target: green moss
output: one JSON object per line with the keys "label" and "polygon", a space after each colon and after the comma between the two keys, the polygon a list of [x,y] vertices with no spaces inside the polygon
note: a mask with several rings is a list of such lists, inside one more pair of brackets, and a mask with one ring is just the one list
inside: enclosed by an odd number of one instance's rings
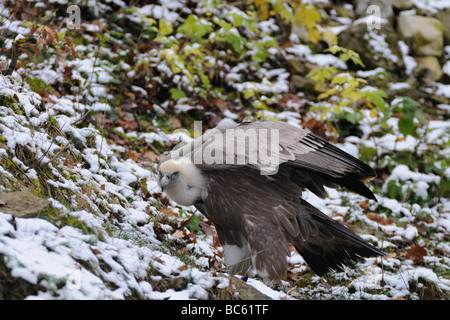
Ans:
{"label": "green moss", "polygon": [[3,106],[7,107],[7,108],[12,110],[15,113],[19,115],[23,115],[25,112],[22,105],[18,104],[14,97],[10,96],[0,96],[0,105]]}
{"label": "green moss", "polygon": [[49,89],[50,87],[46,85],[46,83],[42,80],[38,78],[34,77],[30,77],[26,79],[26,81],[29,85],[31,91],[38,92],[44,91]]}

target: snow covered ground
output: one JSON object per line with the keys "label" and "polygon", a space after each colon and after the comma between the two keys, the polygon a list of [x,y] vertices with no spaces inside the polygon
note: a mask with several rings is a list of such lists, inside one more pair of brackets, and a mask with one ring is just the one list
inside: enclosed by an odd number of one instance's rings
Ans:
{"label": "snow covered ground", "polygon": [[[0,209],[0,266],[12,277],[24,280],[34,286],[22,299],[208,299],[219,290],[229,290],[229,280],[213,225],[194,208],[177,206],[163,196],[157,186],[155,172],[158,156],[181,140],[190,140],[189,132],[174,132],[189,111],[207,110],[203,117],[212,117],[216,111],[194,103],[188,96],[200,93],[200,85],[187,90],[185,84],[192,85],[192,68],[181,61],[176,61],[170,49],[143,42],[149,49],[134,53],[126,44],[126,38],[134,38],[125,28],[117,30],[126,36],[120,37],[107,32],[104,39],[94,32],[100,28],[104,33],[109,22],[101,16],[113,10],[117,29],[121,19],[150,30],[158,19],[174,24],[192,10],[184,7],[183,1],[164,1],[162,5],[148,5],[128,11],[116,9],[124,5],[121,0],[94,4],[97,19],[83,21],[84,39],[74,44],[78,59],[72,61],[61,48],[49,47],[45,59],[29,61],[25,52],[20,57],[21,63],[11,76],[0,76],[0,195],[16,189],[25,189],[51,202],[51,208],[37,217],[16,218]],[[418,136],[400,134],[398,117],[390,117],[383,126],[368,114],[358,122],[362,135],[345,137],[337,146],[356,156],[368,158],[369,164],[379,166],[385,174],[374,189],[378,202],[367,201],[361,196],[342,190],[329,189],[329,198],[321,199],[306,191],[304,198],[330,216],[352,227],[364,238],[388,252],[387,258],[372,258],[352,269],[320,278],[310,271],[299,254],[292,250],[289,277],[279,286],[273,287],[257,279],[249,279],[246,283],[274,299],[404,299],[448,298],[450,293],[450,199],[437,196],[436,189],[450,178],[448,165],[450,137],[449,106],[442,103],[440,110],[448,110],[445,117],[430,117],[426,126],[418,125]],[[218,67],[229,88],[242,92],[250,99],[259,95],[258,106],[269,104],[278,96],[290,92],[290,71],[283,66],[274,68],[267,62],[259,71],[247,61],[231,66],[223,62],[220,51],[217,56],[201,57]],[[320,66],[346,69],[346,63],[333,55],[313,52],[310,47],[300,43],[293,43],[288,48],[272,47],[268,53],[292,57]],[[300,111],[304,103],[311,103],[299,92],[287,105],[286,110],[268,110],[262,107],[247,117],[284,120],[301,126]],[[4,19],[1,28],[26,35],[32,26],[10,17],[9,8],[0,7]],[[152,96],[155,89],[167,86],[168,79],[179,85],[178,89],[159,101]],[[241,110],[229,109],[224,102],[220,121],[239,121]],[[394,156],[413,154],[422,165],[413,169]],[[450,84],[436,83],[434,95],[450,98]],[[236,7],[226,6],[228,21],[247,15]],[[217,14],[210,1],[200,1],[196,14],[208,9]],[[273,28],[260,24],[267,38],[257,44],[270,43]],[[161,285],[165,279],[180,279],[181,285]],[[6,52],[12,47],[12,38],[5,38],[3,48]],[[195,45],[183,49],[197,55]],[[360,71],[360,77],[370,77],[370,71]],[[438,9],[442,1],[427,4]],[[121,86],[127,87],[119,96],[116,88]],[[394,90],[405,83],[391,83]],[[254,57],[258,52],[249,50],[247,54]],[[64,1],[48,1],[62,6]],[[138,108],[148,108],[148,116]],[[63,27],[58,31],[60,35],[68,30]],[[152,101],[150,108],[144,100]]]}

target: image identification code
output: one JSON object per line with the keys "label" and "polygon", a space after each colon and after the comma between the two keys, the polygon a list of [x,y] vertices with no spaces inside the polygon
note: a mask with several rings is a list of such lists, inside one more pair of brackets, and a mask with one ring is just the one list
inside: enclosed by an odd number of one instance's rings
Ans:
{"label": "image identification code", "polygon": [[220,308],[211,306],[194,306],[190,304],[181,308],[181,315],[206,315],[213,318],[214,314],[239,315],[262,315],[266,314],[269,309],[268,305],[262,304],[243,304],[229,305],[225,305],[225,308],[221,307]]}

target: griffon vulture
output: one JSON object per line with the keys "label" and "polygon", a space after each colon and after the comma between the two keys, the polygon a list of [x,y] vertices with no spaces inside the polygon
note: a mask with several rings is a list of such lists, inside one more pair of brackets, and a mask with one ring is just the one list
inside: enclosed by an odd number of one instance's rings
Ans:
{"label": "griffon vulture", "polygon": [[214,223],[223,250],[225,262],[230,272],[245,275],[258,275],[276,282],[286,278],[288,269],[287,258],[290,254],[288,243],[293,245],[311,269],[318,275],[323,275],[331,271],[340,271],[345,266],[353,267],[356,262],[363,261],[363,257],[384,256],[383,252],[364,240],[348,228],[324,214],[302,198],[302,190],[307,189],[322,198],[326,196],[324,186],[334,188],[341,186],[376,201],[374,194],[363,184],[377,177],[375,171],[366,164],[308,131],[282,122],[247,122],[234,125],[223,126],[210,130],[190,143],[170,152],[158,165],[158,183],[162,190],[174,201],[183,206],[193,205]]}

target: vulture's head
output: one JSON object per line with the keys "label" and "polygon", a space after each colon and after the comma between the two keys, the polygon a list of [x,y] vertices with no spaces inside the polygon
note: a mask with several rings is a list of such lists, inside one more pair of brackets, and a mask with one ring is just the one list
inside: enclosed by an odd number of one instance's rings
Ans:
{"label": "vulture's head", "polygon": [[161,163],[158,169],[158,183],[162,191],[166,193],[169,197],[180,205],[189,206],[205,197],[206,189],[206,182],[200,170],[187,158],[182,158],[180,159],[170,159]]}

